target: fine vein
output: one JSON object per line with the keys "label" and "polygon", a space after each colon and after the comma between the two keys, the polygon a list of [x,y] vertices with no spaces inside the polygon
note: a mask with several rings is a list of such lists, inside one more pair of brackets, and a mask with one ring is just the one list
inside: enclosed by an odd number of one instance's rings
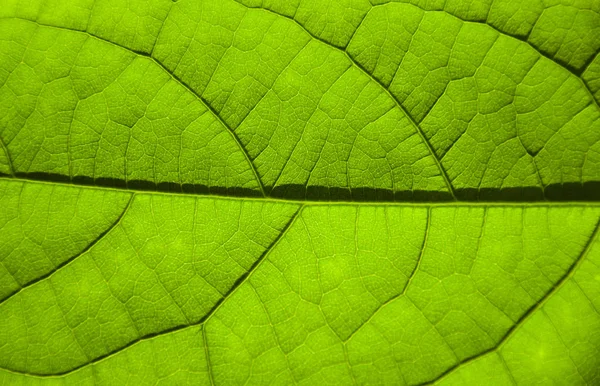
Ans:
{"label": "fine vein", "polygon": [[[468,20],[460,17],[448,11],[442,9],[436,10],[431,10],[417,4],[409,3],[403,3],[419,9],[425,12],[438,12],[447,14],[456,19],[464,23],[471,24],[478,24],[486,26],[494,30],[499,34],[518,40],[526,44],[540,55],[546,58],[571,73],[581,81],[588,94],[592,96],[592,100],[599,109],[600,106],[593,96],[593,95],[586,82],[582,78],[581,76],[594,59],[596,57],[592,55],[588,61],[583,65],[581,69],[576,69],[565,63],[563,63],[540,49],[534,45],[525,37],[511,35],[501,30],[497,27],[485,21],[473,20]],[[372,4],[372,8],[379,7],[384,7],[396,3],[389,1],[388,2],[377,4]]]}
{"label": "fine vein", "polygon": [[[132,53],[139,56],[147,58],[152,61],[166,73],[176,82],[197,98],[214,117],[230,134],[243,154],[255,178],[260,191],[263,196],[266,196],[263,183],[259,176],[258,172],[247,151],[234,131],[222,118],[210,104],[199,94],[173,72],[172,72],[160,61],[146,52],[138,51],[116,43],[112,41],[91,33],[87,31],[41,23],[17,17],[11,18],[0,18],[1,19],[13,19],[26,21],[40,26],[62,30],[70,31],[76,33],[84,34],[96,39]],[[9,153],[5,150],[7,154]]]}
{"label": "fine vein", "polygon": [[89,251],[115,229],[119,225],[131,206],[135,196],[135,193],[133,193],[125,207],[117,219],[110,226],[91,242],[82,250],[68,259],[59,264],[52,270],[30,281],[22,286],[17,290],[11,293],[5,298],[0,301],[0,305],[7,301],[25,289],[34,285],[37,283],[50,277],[60,270],[64,268],[80,257],[87,253]]}
{"label": "fine vein", "polygon": [[495,346],[489,349],[461,361],[447,370],[431,381],[425,384],[431,384],[436,382],[449,374],[466,365],[490,353],[499,351],[503,346],[516,332],[520,327],[524,325],[535,312],[542,308],[551,297],[562,288],[567,281],[572,278],[574,274],[585,259],[598,235],[600,232],[600,219],[596,225],[591,235],[578,258],[573,263],[566,272],[544,295],[537,303],[530,307],[508,331],[504,335]]}
{"label": "fine vein", "polygon": [[5,154],[5,158],[6,157],[9,169],[9,171],[13,177],[15,174],[15,170],[13,166],[11,158],[9,152],[8,148],[1,137],[0,138],[0,146]]}
{"label": "fine vein", "polygon": [[389,90],[385,85],[371,74],[344,49],[330,43],[314,34],[297,21],[292,17],[284,15],[263,7],[254,7],[243,5],[247,8],[261,10],[292,21],[310,36],[314,39],[326,45],[339,51],[345,55],[353,66],[363,73],[379,86],[403,113],[412,124],[431,155],[444,181],[449,193],[456,202],[457,200],[453,186],[446,171],[442,166],[440,161],[427,137],[414,118],[408,112],[400,102]]}
{"label": "fine vein", "polygon": [[426,225],[425,232],[422,245],[419,254],[414,266],[401,292],[386,301],[378,306],[373,313],[350,334],[346,340],[346,342],[349,340],[357,333],[367,324],[371,321],[376,314],[384,307],[400,297],[405,295],[408,288],[419,268],[422,261],[427,244],[428,237],[430,233],[431,215],[431,208],[428,208],[427,213]]}
{"label": "fine vein", "polygon": [[[196,322],[172,327],[159,332],[148,334],[138,338],[115,350],[66,371],[51,374],[31,373],[5,368],[1,369],[17,374],[23,374],[43,378],[61,377],[77,371],[88,366],[96,364],[114,356],[119,353],[143,341],[144,341],[201,325],[203,330],[211,317],[217,312],[221,305],[235,293],[237,289],[247,282],[250,277],[258,268],[289,230],[302,212],[303,206],[300,206],[292,216],[275,239],[272,242],[263,252],[261,256],[256,260],[250,269],[237,280],[226,294],[210,309],[206,315]],[[212,383],[212,373],[209,368],[209,374]],[[207,361],[209,360],[208,351],[206,351],[207,355]],[[208,341],[203,342],[208,347]],[[202,337],[206,337],[205,331]]]}

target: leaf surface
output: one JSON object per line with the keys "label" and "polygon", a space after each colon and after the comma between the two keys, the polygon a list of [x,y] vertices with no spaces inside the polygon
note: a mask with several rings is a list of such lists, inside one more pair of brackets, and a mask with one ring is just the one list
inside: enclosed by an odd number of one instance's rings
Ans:
{"label": "leaf surface", "polygon": [[1,1],[0,12],[0,255],[0,383],[163,384],[594,384],[600,381],[600,314],[600,188],[600,8],[596,1],[405,1],[151,0]]}

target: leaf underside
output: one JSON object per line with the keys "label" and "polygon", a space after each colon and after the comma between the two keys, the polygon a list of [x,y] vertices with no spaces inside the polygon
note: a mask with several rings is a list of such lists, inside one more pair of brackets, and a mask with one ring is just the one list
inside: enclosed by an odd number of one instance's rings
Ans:
{"label": "leaf underside", "polygon": [[599,384],[600,375],[600,3],[594,0],[445,0],[292,0],[149,0],[0,0],[0,385],[40,383],[95,384],[423,384],[466,385]]}

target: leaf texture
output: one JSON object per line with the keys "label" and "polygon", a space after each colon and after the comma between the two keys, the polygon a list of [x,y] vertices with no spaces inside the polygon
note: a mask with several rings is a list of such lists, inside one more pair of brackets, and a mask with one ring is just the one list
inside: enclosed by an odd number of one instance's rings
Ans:
{"label": "leaf texture", "polygon": [[0,1],[0,384],[62,383],[71,384],[474,384],[597,384],[600,380],[600,123],[600,4],[591,0],[478,1],[254,0],[72,0]]}

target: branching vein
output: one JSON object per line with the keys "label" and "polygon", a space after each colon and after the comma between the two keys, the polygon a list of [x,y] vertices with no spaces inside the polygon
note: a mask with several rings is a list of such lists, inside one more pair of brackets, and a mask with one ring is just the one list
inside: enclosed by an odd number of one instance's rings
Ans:
{"label": "branching vein", "polygon": [[[98,357],[88,362],[75,367],[67,371],[50,374],[42,374],[30,373],[4,368],[3,370],[18,374],[24,374],[39,377],[52,377],[63,376],[77,371],[88,366],[96,364],[109,358],[141,342],[193,327],[202,325],[203,331],[206,324],[214,314],[218,311],[222,304],[234,294],[251,276],[259,267],[286,234],[301,214],[303,206],[300,206],[286,224],[278,235],[255,262],[249,270],[239,278],[225,295],[210,309],[206,315],[196,322],[177,326],[158,332],[142,336],[113,351]],[[209,368],[209,373],[212,382],[211,370]],[[208,353],[206,350],[207,356],[207,361],[209,360]],[[202,332],[205,338],[207,333]],[[203,344],[208,345],[206,340]]]}
{"label": "branching vein", "polygon": [[[0,19],[14,19],[29,22],[44,27],[64,30],[87,35],[93,38],[127,51],[139,56],[147,58],[152,61],[174,80],[175,82],[179,84],[198,99],[211,114],[227,131],[231,135],[239,149],[243,154],[255,178],[262,196],[266,196],[264,186],[256,168],[243,144],[235,132],[206,100],[178,76],[169,70],[164,64],[154,57],[145,52],[137,51],[86,31],[59,26],[41,23],[22,18],[16,18],[0,18]],[[7,154],[9,153],[5,150]]]}
{"label": "branching vein", "polygon": [[5,298],[0,301],[0,305],[7,301],[22,291],[36,284],[37,283],[50,277],[60,270],[64,268],[80,257],[87,253],[89,251],[102,240],[110,234],[122,221],[131,206],[135,196],[134,192],[131,196],[127,204],[120,215],[110,227],[103,232],[91,242],[81,251],[77,254],[71,257],[55,267],[54,269],[39,277],[25,284],[15,291],[10,294]]}
{"label": "branching vein", "polygon": [[423,131],[412,116],[382,82],[377,79],[370,73],[344,49],[330,43],[314,34],[293,18],[273,11],[269,9],[261,7],[255,7],[245,6],[248,8],[261,10],[292,21],[310,36],[314,39],[321,42],[326,45],[341,52],[347,57],[351,64],[363,73],[380,87],[411,122],[422,141],[426,146],[434,161],[444,181],[449,193],[450,193],[454,200],[457,200],[453,186],[449,177],[446,171],[442,166],[440,160],[428,139]]}
{"label": "branching vein", "polygon": [[503,346],[516,332],[520,327],[524,325],[535,312],[541,309],[552,296],[561,289],[566,282],[571,279],[590,251],[600,232],[600,219],[596,225],[591,235],[578,258],[573,263],[565,273],[542,297],[539,301],[528,309],[521,317],[505,334],[498,342],[495,346],[476,355],[470,357],[458,363],[450,368],[430,382],[434,383],[451,373],[464,366],[490,353],[499,351]]}

